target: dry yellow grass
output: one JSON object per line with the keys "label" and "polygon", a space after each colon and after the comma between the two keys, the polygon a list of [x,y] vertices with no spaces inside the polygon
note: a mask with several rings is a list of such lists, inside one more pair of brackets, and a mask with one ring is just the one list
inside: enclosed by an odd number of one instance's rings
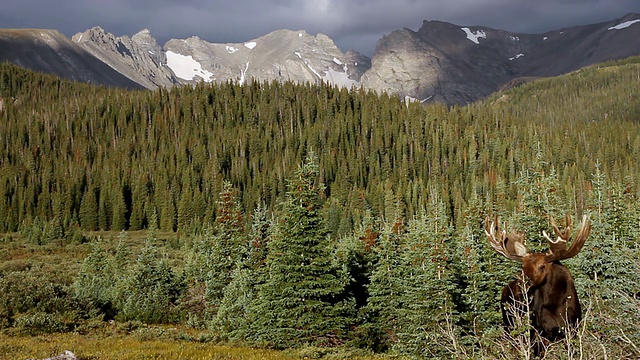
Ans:
{"label": "dry yellow grass", "polygon": [[334,354],[327,353],[325,349],[310,348],[299,350],[289,350],[283,351],[224,346],[194,341],[178,340],[169,336],[160,336],[156,338],[145,339],[134,334],[127,334],[97,332],[87,335],[73,333],[51,334],[36,336],[14,336],[0,333],[0,360],[31,359],[42,359],[58,355],[67,350],[72,351],[80,360],[145,359],[170,360],[181,359],[203,359],[212,360],[216,359],[233,360],[283,360],[317,358],[323,357],[329,360],[342,359],[367,360],[398,359],[398,357],[382,355],[364,355],[358,351],[351,353],[347,350],[336,350]]}
{"label": "dry yellow grass", "polygon": [[294,359],[299,357],[286,352],[271,350],[228,347],[196,342],[171,340],[141,340],[130,336],[118,335],[104,337],[99,335],[84,335],[69,333],[65,334],[53,334],[30,337],[17,337],[6,335],[0,335],[0,359],[42,359],[60,354],[66,350],[72,351],[78,358],[95,360],[108,359],[248,359],[262,359],[269,360]]}

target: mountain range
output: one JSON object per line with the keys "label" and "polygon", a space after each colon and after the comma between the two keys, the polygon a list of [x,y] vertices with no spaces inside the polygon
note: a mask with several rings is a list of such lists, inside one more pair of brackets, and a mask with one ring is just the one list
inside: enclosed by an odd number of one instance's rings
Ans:
{"label": "mountain range", "polygon": [[312,35],[303,31],[279,30],[242,43],[211,43],[197,37],[169,40],[162,47],[146,28],[132,36],[115,36],[99,27],[92,28],[68,38],[56,30],[26,29],[0,29],[0,61],[8,61],[30,69],[51,73],[74,80],[119,87],[152,89],[205,82],[243,82],[253,79],[264,81],[324,82],[340,86],[365,88],[423,102],[435,101],[450,104],[466,104],[483,98],[506,86],[541,77],[557,76],[596,63],[640,54],[640,14],[629,14],[621,18],[601,23],[565,28],[541,34],[522,34],[480,26],[462,26],[440,21],[424,21],[419,30],[399,29],[379,39],[373,57],[369,58],[354,51],[342,52],[327,35]]}

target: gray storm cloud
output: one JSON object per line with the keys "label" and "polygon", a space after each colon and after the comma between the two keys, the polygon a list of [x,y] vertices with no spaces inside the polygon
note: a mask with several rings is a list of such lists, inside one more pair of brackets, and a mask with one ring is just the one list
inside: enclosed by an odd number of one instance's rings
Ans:
{"label": "gray storm cloud", "polygon": [[407,28],[417,30],[424,20],[440,20],[462,25],[478,25],[524,33],[540,33],[560,28],[611,20],[632,12],[640,12],[640,1],[635,0],[494,0],[421,1],[417,0],[315,0],[311,1],[289,0],[251,0],[217,1],[191,0],[183,1],[153,0],[110,0],[95,2],[76,0],[57,1],[43,0],[26,0],[4,3],[0,15],[0,26],[4,28],[50,28],[59,30],[69,36],[97,25],[116,35],[131,35],[147,27],[162,45],[167,39],[197,36],[211,42],[243,42],[279,29],[305,30],[311,34],[322,33],[330,36],[343,51],[351,48],[371,57],[379,37],[398,29]]}

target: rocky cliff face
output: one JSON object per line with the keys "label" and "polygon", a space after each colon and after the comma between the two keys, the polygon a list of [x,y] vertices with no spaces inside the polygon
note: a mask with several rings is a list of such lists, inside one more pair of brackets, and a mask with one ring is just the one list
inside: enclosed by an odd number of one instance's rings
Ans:
{"label": "rocky cliff face", "polygon": [[166,87],[178,84],[191,84],[199,81],[212,82],[224,82],[232,80],[242,83],[253,78],[263,81],[273,80],[317,83],[322,81],[343,86],[357,85],[362,73],[369,68],[369,59],[353,52],[345,54],[341,52],[330,38],[321,34],[313,36],[301,31],[279,30],[253,40],[242,43],[210,43],[197,37],[185,39],[171,39],[161,48],[146,29],[131,37],[116,37],[99,28],[94,28],[73,36],[75,42],[124,75],[150,89],[160,86]]}
{"label": "rocky cliff face", "polygon": [[158,87],[170,87],[179,82],[170,69],[166,67],[166,56],[162,48],[157,43],[148,30],[142,30],[130,38],[126,36],[118,37],[106,32],[101,27],[95,27],[82,33],[78,33],[72,37],[72,41],[120,73],[144,87],[151,89]]}
{"label": "rocky cliff face", "polygon": [[437,101],[449,104],[465,104],[487,96],[506,84],[518,79],[560,75],[594,63],[640,54],[640,14],[630,14],[622,18],[609,22],[563,29],[542,34],[522,34],[476,26],[460,26],[438,21],[425,21],[418,31],[406,29],[396,31],[380,39],[372,59],[372,67],[363,76],[361,85],[380,91],[385,91],[421,101]]}
{"label": "rocky cliff face", "polygon": [[54,74],[64,78],[84,82],[110,86],[133,88],[142,88],[137,82],[132,81],[93,56],[81,47],[75,44],[61,33],[55,30],[33,29],[1,29],[0,34],[0,61],[8,61],[23,67],[30,69]]}

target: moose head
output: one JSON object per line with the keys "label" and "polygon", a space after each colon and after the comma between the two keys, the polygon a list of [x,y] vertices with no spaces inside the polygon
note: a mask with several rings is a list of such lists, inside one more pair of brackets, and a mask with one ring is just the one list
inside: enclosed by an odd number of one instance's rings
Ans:
{"label": "moose head", "polygon": [[[504,229],[499,228],[497,217],[493,220],[487,218],[485,226],[485,232],[493,249],[500,254],[512,260],[522,263],[522,270],[526,277],[527,285],[520,279],[513,280],[503,289],[501,299],[501,307],[504,324],[507,329],[514,326],[515,308],[520,314],[524,313],[524,307],[529,306],[532,327],[544,338],[553,341],[563,336],[563,329],[568,326],[574,326],[581,320],[582,314],[572,275],[567,268],[562,265],[559,261],[575,256],[582,248],[591,230],[591,226],[586,214],[575,238],[571,242],[571,217],[567,215],[564,229],[560,231],[552,216],[550,220],[557,238],[553,240],[544,230],[543,235],[549,244],[549,251],[542,253],[533,253],[526,248],[524,234],[517,231],[508,232]],[[529,303],[524,303],[527,298]]]}

